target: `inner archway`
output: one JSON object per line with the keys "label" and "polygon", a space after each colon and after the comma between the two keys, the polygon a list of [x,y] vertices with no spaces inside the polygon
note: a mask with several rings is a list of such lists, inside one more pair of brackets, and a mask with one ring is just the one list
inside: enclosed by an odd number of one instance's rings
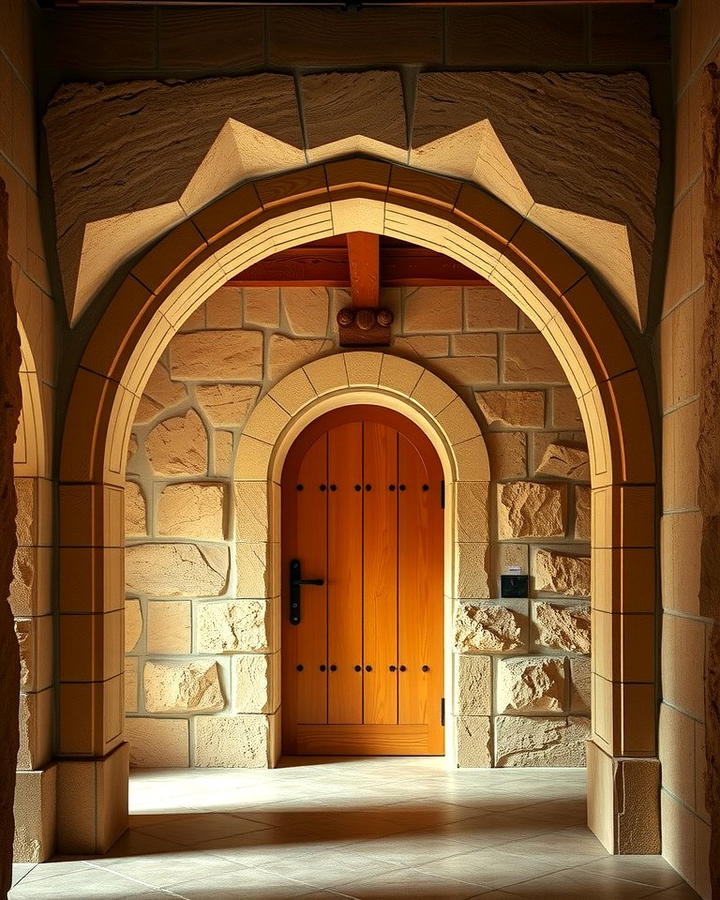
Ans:
{"label": "inner archway", "polygon": [[[92,612],[99,641],[112,641],[111,617],[122,601],[121,518],[125,449],[134,410],[147,377],[163,347],[193,309],[234,272],[286,245],[356,228],[399,236],[454,256],[501,287],[540,328],[557,355],[577,396],[589,440],[594,508],[593,548],[594,610],[596,642],[593,687],[593,736],[589,752],[590,825],[609,849],[640,852],[630,811],[657,826],[655,802],[641,802],[658,771],[655,757],[654,590],[654,455],[644,391],[629,347],[607,307],[580,266],[535,227],[478,188],[375,161],[355,159],[322,166],[244,186],[186,221],[144,256],[121,286],[86,349],[68,410],[61,468],[61,563],[70,574],[61,581],[61,613]],[[88,667],[88,681],[60,686],[60,754],[66,758],[99,757],[116,779],[123,775],[121,676]],[[82,537],[76,533],[71,511],[79,501],[99,517]],[[122,809],[115,815],[101,814],[106,831],[95,831],[87,844],[105,845],[122,820]],[[627,659],[623,635],[632,626],[635,652]],[[88,716],[73,714],[79,703]],[[97,795],[99,807],[112,802]],[[647,653],[636,652],[639,641]]]}

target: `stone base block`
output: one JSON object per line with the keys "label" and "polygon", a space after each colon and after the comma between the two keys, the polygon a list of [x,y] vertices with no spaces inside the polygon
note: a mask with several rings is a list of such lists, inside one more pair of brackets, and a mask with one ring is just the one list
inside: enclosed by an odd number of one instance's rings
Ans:
{"label": "stone base block", "polygon": [[65,759],[58,762],[57,808],[57,850],[64,854],[102,854],[127,830],[128,813],[129,744],[123,743],[103,759]]}
{"label": "stone base block", "polygon": [[592,741],[587,741],[588,787],[588,825],[606,849],[613,854],[651,855],[660,853],[661,846],[659,793],[660,787],[660,761],[654,758],[614,758],[609,756]]}
{"label": "stone base block", "polygon": [[41,770],[17,772],[14,802],[15,830],[13,857],[15,862],[38,863],[48,860],[54,853],[56,822],[56,804],[57,766],[53,764]]}

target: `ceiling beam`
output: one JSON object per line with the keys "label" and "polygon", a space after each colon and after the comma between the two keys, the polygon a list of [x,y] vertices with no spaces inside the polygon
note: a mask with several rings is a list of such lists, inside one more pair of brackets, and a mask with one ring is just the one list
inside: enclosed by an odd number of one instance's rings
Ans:
{"label": "ceiling beam", "polygon": [[365,232],[352,232],[347,234],[348,263],[352,300],[352,305],[359,308],[368,307],[378,307],[380,297],[380,252],[379,235]]}

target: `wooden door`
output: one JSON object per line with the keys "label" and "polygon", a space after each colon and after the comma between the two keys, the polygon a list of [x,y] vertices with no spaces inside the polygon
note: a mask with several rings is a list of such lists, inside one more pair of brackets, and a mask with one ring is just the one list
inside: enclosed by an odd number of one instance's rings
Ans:
{"label": "wooden door", "polygon": [[[316,420],[299,436],[288,455],[282,475],[283,611],[282,638],[282,690],[283,750],[286,754],[393,755],[440,755],[444,752],[443,703],[443,485],[441,464],[428,438],[404,416],[378,407],[358,406],[337,410]],[[297,580],[323,582],[292,586]]]}

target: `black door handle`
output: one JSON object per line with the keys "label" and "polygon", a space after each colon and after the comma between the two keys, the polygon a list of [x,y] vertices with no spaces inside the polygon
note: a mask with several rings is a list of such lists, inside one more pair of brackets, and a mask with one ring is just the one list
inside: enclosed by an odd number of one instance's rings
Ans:
{"label": "black door handle", "polygon": [[290,561],[290,593],[289,616],[290,623],[297,626],[301,620],[301,593],[300,589],[302,585],[307,585],[324,586],[324,579],[303,579],[301,576],[301,562],[295,558]]}

